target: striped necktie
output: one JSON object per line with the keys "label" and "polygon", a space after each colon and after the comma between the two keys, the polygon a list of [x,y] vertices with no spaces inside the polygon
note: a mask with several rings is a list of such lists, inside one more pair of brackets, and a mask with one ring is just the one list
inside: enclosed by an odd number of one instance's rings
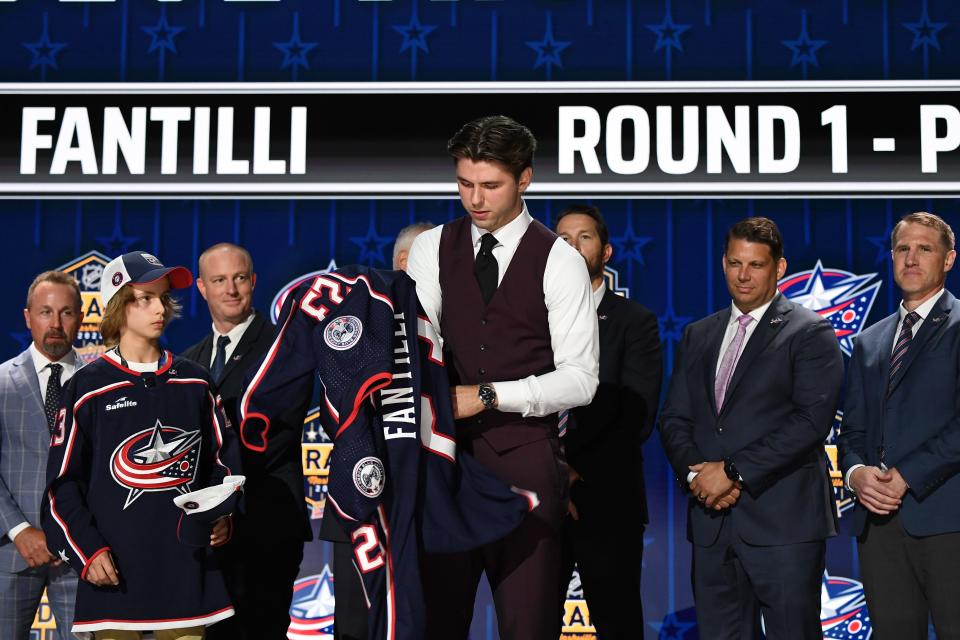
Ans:
{"label": "striped necktie", "polygon": [[890,373],[888,382],[892,380],[902,365],[905,355],[908,350],[913,337],[912,327],[920,320],[919,314],[915,312],[910,312],[904,318],[901,330],[891,356],[890,364]]}

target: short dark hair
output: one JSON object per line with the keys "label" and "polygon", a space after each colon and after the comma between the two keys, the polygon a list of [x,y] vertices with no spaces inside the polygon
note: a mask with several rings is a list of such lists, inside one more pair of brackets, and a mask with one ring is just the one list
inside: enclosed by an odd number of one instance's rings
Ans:
{"label": "short dark hair", "polygon": [[555,230],[561,219],[569,215],[584,215],[593,219],[595,223],[597,233],[602,245],[605,246],[609,243],[609,232],[599,208],[595,206],[580,204],[575,204],[569,206],[560,213],[556,218],[554,224]]}
{"label": "short dark hair", "polygon": [[750,242],[766,244],[770,249],[771,255],[774,261],[779,261],[784,255],[784,250],[782,236],[775,222],[768,218],[762,217],[750,217],[736,223],[727,232],[724,244],[724,255],[729,245],[730,241],[735,238]]}
{"label": "short dark hair", "polygon": [[477,162],[482,161],[500,163],[518,179],[523,170],[532,165],[537,143],[535,137],[527,127],[506,116],[499,115],[479,118],[465,124],[447,143],[447,151],[456,161],[466,159]]}
{"label": "short dark hair", "polygon": [[947,252],[952,251],[955,247],[955,235],[950,225],[937,215],[926,212],[914,212],[905,215],[901,219],[894,227],[891,233],[891,250],[896,248],[897,235],[902,228],[907,224],[914,223],[929,227],[937,231],[940,237],[940,242]]}

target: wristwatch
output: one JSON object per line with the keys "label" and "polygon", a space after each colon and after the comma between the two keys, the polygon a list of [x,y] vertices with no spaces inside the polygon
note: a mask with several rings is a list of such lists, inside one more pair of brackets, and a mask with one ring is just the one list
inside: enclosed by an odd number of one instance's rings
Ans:
{"label": "wristwatch", "polygon": [[727,477],[731,480],[735,482],[740,481],[741,477],[735,466],[734,462],[730,458],[726,458],[724,462],[724,471]]}
{"label": "wristwatch", "polygon": [[485,409],[490,410],[495,409],[497,405],[497,395],[493,386],[488,383],[480,383],[478,390],[478,395]]}

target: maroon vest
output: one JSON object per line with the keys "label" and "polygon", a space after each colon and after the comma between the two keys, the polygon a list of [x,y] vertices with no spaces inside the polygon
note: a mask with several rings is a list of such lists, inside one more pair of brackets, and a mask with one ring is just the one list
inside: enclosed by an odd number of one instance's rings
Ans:
{"label": "maroon vest", "polygon": [[[557,236],[536,220],[529,225],[490,303],[485,305],[473,269],[474,257],[470,217],[465,216],[443,226],[439,250],[439,279],[442,292],[441,332],[460,384],[517,380],[533,375],[540,375],[554,370],[554,357],[543,290],[543,279],[548,256]],[[556,435],[557,415],[538,418],[524,418],[521,414],[486,410],[477,416],[458,422],[460,437],[480,434],[498,452],[539,439]]]}

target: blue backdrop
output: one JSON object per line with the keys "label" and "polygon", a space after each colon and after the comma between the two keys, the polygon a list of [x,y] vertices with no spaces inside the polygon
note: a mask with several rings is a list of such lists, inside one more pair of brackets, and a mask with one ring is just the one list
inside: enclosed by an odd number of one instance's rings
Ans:
{"label": "blue backdrop", "polygon": [[[707,0],[607,1],[581,0],[512,2],[472,1],[367,2],[355,0],[65,2],[20,0],[0,2],[0,82],[284,81],[905,79],[944,78],[955,72],[960,4],[944,1],[849,0],[746,2]],[[29,343],[21,318],[25,289],[38,270],[69,264],[92,250],[110,257],[132,248],[150,250],[166,262],[194,266],[200,250],[223,239],[249,247],[259,272],[254,304],[265,311],[276,293],[293,278],[335,262],[388,266],[395,231],[415,220],[445,221],[462,213],[455,200],[349,200],[80,200],[0,201],[3,230],[0,247],[7,270],[0,316],[7,319],[0,343],[0,357],[12,357]],[[894,221],[909,210],[933,210],[956,227],[960,220],[956,199],[797,199],[597,200],[609,223],[619,284],[658,314],[669,376],[675,346],[686,323],[729,303],[719,266],[723,233],[733,221],[751,213],[770,216],[779,223],[786,239],[788,275],[822,266],[865,276],[881,284],[868,318],[858,320],[861,329],[892,311],[898,302],[890,271],[888,235]],[[694,638],[684,497],[678,493],[658,443],[651,440],[645,450],[651,522],[643,540],[610,540],[610,544],[645,545],[644,591],[647,628],[636,637]],[[853,542],[845,533],[829,544],[826,594],[855,593],[858,574]],[[168,331],[169,346],[180,352],[210,329],[203,299],[193,290],[184,296],[185,316]],[[869,637],[869,623],[857,615],[826,631],[830,637]],[[486,597],[479,602],[473,637],[496,638],[492,609]],[[529,200],[532,214],[547,223],[570,200]],[[303,576],[319,576],[330,550],[316,542],[305,561]],[[300,598],[324,598],[322,577],[299,585]],[[566,637],[591,637],[573,607]],[[371,109],[390,109],[388,96],[371,96]],[[505,97],[503,113],[523,96]],[[442,154],[445,140],[436,140],[436,154]]]}

